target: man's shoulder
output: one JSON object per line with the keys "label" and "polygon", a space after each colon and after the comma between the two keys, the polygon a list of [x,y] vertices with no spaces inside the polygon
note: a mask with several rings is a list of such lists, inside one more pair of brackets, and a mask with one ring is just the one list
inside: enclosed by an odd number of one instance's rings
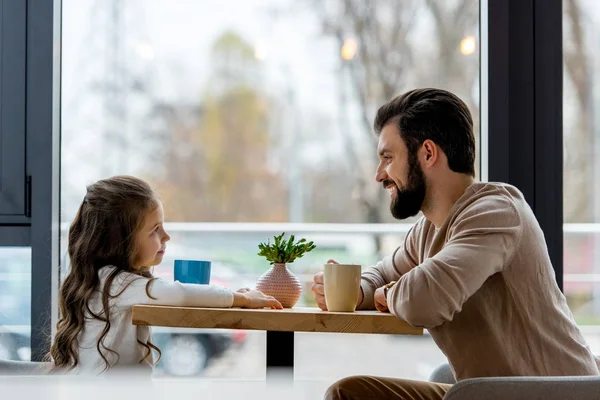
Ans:
{"label": "man's shoulder", "polygon": [[486,226],[490,224],[493,226],[512,226],[521,224],[521,215],[528,207],[523,195],[517,188],[508,184],[491,182],[493,183],[476,183],[472,185],[458,202],[451,224],[452,225],[466,220],[471,221],[475,224],[482,223]]}
{"label": "man's shoulder", "polygon": [[521,204],[525,203],[525,198],[521,191],[514,186],[504,183],[489,182],[485,183],[474,183],[460,200],[463,209],[470,208],[484,209],[499,210],[504,209],[508,212],[516,212]]}

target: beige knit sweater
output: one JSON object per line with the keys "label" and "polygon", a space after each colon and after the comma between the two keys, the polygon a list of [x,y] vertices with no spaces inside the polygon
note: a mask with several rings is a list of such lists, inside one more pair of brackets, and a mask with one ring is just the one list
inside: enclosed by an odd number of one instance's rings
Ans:
{"label": "beige knit sweater", "polygon": [[361,285],[364,295],[360,309],[374,309],[373,296],[375,289],[391,281],[399,281],[388,291],[387,300],[391,313],[413,325],[427,328],[436,343],[447,357],[457,379],[494,376],[532,376],[599,375],[596,361],[577,326],[564,297],[557,285],[542,231],[532,211],[519,191],[510,185],[493,183],[473,183],[455,204],[443,225],[437,231],[432,223],[422,218],[414,225],[392,257],[388,257],[363,272]]}

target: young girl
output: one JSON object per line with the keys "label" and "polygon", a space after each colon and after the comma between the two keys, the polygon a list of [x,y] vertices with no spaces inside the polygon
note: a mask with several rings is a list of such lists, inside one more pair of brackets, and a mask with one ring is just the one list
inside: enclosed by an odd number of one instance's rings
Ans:
{"label": "young girl", "polygon": [[146,182],[131,176],[118,176],[96,182],[88,187],[86,195],[70,227],[68,241],[68,252],[72,266],[60,289],[60,317],[54,342],[51,347],[50,356],[53,369],[96,374],[118,367],[132,367],[140,365],[150,369],[153,364],[152,350],[160,351],[151,341],[150,327],[132,325],[132,306],[140,303],[181,306],[216,307],[283,308],[277,300],[256,290],[243,289],[233,292],[225,288],[212,285],[197,285],[166,281],[153,277],[151,267],[160,264],[170,237],[164,229],[163,207],[157,195]]}

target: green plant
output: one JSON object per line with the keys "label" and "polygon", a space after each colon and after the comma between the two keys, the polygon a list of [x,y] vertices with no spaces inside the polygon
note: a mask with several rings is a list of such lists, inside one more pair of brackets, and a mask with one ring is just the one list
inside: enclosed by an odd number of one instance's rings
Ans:
{"label": "green plant", "polygon": [[274,237],[274,244],[270,244],[270,240],[268,240],[267,244],[261,243],[258,245],[259,249],[258,255],[265,257],[270,264],[281,263],[291,263],[297,258],[301,258],[306,253],[310,252],[316,247],[312,241],[307,242],[305,238],[300,239],[298,242],[294,242],[294,235],[291,235],[288,240],[283,239],[285,232],[284,232],[279,235]]}

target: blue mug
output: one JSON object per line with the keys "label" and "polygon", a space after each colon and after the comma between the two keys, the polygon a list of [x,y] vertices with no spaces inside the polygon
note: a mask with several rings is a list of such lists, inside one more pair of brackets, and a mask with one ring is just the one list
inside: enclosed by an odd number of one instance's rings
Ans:
{"label": "blue mug", "polygon": [[187,260],[174,260],[174,280],[182,283],[205,284],[209,284],[211,271],[211,261]]}

